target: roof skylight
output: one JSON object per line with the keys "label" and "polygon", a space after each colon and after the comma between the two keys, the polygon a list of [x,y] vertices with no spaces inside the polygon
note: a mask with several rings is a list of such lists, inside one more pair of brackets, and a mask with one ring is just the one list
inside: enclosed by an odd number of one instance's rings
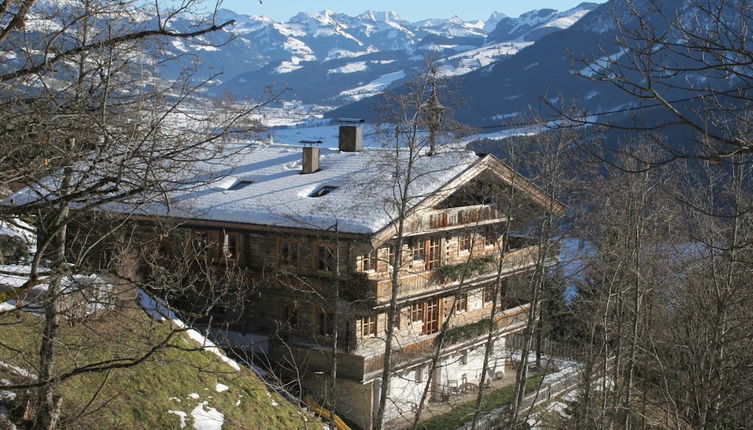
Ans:
{"label": "roof skylight", "polygon": [[234,191],[242,189],[254,183],[252,182],[254,181],[246,180],[239,180],[228,189]]}
{"label": "roof skylight", "polygon": [[337,189],[339,187],[333,186],[328,186],[326,185],[319,188],[310,194],[309,197],[321,197],[326,195]]}

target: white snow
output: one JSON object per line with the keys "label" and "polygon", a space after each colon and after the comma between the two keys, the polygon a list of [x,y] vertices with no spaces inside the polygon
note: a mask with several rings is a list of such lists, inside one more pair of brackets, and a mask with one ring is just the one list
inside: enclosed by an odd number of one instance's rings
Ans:
{"label": "white snow", "polygon": [[332,69],[328,70],[327,74],[346,74],[364,71],[368,69],[367,63],[364,60],[359,62],[349,63],[345,65]]}
{"label": "white snow", "polygon": [[[164,321],[169,319],[175,326],[181,329],[187,329],[186,324],[182,321],[160,300],[153,298],[143,290],[139,289],[139,296],[140,304],[150,317],[158,321]],[[194,329],[188,329],[185,332],[188,337],[201,345],[202,349],[210,352],[214,354],[236,371],[240,371],[240,367],[237,362],[228,357],[211,341]],[[195,395],[199,395],[193,392],[191,396]]]}
{"label": "white snow", "polygon": [[444,77],[457,76],[468,73],[491,64],[503,57],[515,54],[520,50],[534,42],[517,41],[515,42],[506,42],[490,44],[479,48],[471,49],[449,56],[438,61],[440,75]]}
{"label": "white snow", "polygon": [[271,403],[271,405],[276,407],[276,406],[280,405],[274,400],[272,400]]}
{"label": "white snow", "polygon": [[[392,178],[394,170],[393,150],[369,147],[362,152],[340,152],[336,149],[320,148],[320,171],[301,175],[302,151],[299,145],[261,144],[255,149],[238,156],[236,167],[209,165],[185,173],[195,175],[184,180],[202,182],[208,177],[241,176],[254,180],[252,185],[233,191],[217,191],[211,187],[199,185],[183,192],[173,192],[170,214],[186,218],[303,228],[328,229],[337,221],[338,231],[363,234],[375,233],[387,227],[395,212],[393,189],[395,182]],[[431,156],[419,157],[414,168],[419,174],[410,191],[411,197],[409,204],[414,205],[478,161],[479,157],[471,150],[452,148]],[[166,208],[157,202],[139,210],[152,215],[166,215]],[[323,197],[309,196],[324,186],[338,187]],[[188,330],[189,335],[210,349],[217,346],[207,342],[197,333]],[[215,169],[206,173],[205,168]]]}
{"label": "white snow", "polygon": [[228,390],[229,388],[228,386],[221,383],[217,383],[215,387],[215,391],[219,392],[223,392]]}
{"label": "white snow", "polygon": [[33,380],[36,380],[37,376],[32,372],[23,368],[9,364],[4,362],[0,362],[0,366],[6,369],[11,371],[19,376]]}
{"label": "white snow", "polygon": [[178,415],[180,422],[179,427],[181,428],[185,428],[186,426],[186,419],[187,415],[186,413],[182,411],[173,410],[169,410],[166,412],[173,414]]}
{"label": "white snow", "polygon": [[193,393],[189,394],[189,397],[193,399],[199,399],[200,397],[201,396],[197,393]]}
{"label": "white snow", "polygon": [[578,72],[581,75],[587,77],[592,77],[595,75],[604,73],[613,63],[623,56],[627,52],[621,48],[617,53],[610,55],[603,56],[599,58],[592,63],[589,64]]}
{"label": "white snow", "polygon": [[382,75],[376,79],[362,86],[341,92],[340,96],[348,97],[355,101],[380,93],[396,80],[403,79],[406,75],[405,71],[402,70]]}
{"label": "white snow", "polygon": [[177,402],[181,402],[182,400],[180,398],[173,396],[174,397],[170,397],[169,400],[175,401]]}
{"label": "white snow", "polygon": [[200,403],[191,411],[191,415],[193,418],[193,425],[195,430],[220,430],[224,422],[224,415],[216,409],[211,407],[205,408],[207,406],[207,402],[205,401]]}

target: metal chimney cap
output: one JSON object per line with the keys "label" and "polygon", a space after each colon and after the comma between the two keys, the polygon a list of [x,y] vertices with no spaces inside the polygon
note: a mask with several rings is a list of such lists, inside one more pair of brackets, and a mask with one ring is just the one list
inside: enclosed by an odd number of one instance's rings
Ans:
{"label": "metal chimney cap", "polygon": [[305,145],[303,146],[319,145],[323,143],[321,140],[301,140],[298,142]]}
{"label": "metal chimney cap", "polygon": [[353,118],[340,118],[336,119],[336,122],[344,124],[360,124],[365,123],[365,119]]}

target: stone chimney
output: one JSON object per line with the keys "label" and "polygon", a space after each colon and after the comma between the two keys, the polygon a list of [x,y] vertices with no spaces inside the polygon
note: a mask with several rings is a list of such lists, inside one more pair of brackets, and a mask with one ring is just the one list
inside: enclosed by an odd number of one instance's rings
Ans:
{"label": "stone chimney", "polygon": [[307,140],[303,140],[299,142],[304,144],[302,156],[302,174],[308,174],[316,172],[320,170],[320,166],[319,162],[320,158],[320,148],[313,145],[318,145],[323,142],[319,140],[315,141]]}
{"label": "stone chimney", "polygon": [[336,121],[341,124],[339,128],[339,150],[342,152],[359,152],[363,151],[363,130],[361,124],[364,123],[364,119],[345,118],[341,118]]}

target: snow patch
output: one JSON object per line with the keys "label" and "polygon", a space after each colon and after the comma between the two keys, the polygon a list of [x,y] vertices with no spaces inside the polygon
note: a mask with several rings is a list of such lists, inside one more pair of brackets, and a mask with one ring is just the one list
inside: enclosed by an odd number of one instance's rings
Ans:
{"label": "snow patch", "polygon": [[189,394],[189,397],[193,399],[199,399],[200,397],[201,396],[197,393],[193,393]]}
{"label": "snow patch", "polygon": [[184,411],[171,410],[166,411],[171,414],[174,414],[178,416],[180,420],[179,427],[181,428],[185,428],[186,426],[186,419],[187,415]]}
{"label": "snow patch", "polygon": [[403,79],[406,75],[405,71],[401,70],[400,71],[389,73],[381,76],[365,85],[341,92],[340,96],[348,97],[355,101],[377,94],[385,89],[393,82],[400,79]]}
{"label": "snow patch", "polygon": [[216,409],[211,407],[205,408],[207,402],[205,401],[198,404],[191,412],[194,421],[193,425],[195,430],[220,430],[224,422],[224,415]]}
{"label": "snow patch", "polygon": [[360,62],[348,63],[348,64],[332,69],[328,70],[327,74],[345,74],[365,71],[369,68],[364,60]]}
{"label": "snow patch", "polygon": [[[164,321],[168,319],[177,327],[183,329],[187,328],[186,324],[177,317],[162,301],[154,299],[144,291],[139,288],[139,296],[140,304],[150,317],[158,321]],[[237,362],[228,357],[212,342],[194,329],[188,329],[185,333],[190,338],[200,344],[204,350],[208,351],[214,354],[236,371],[240,371],[240,367]]]}
{"label": "snow patch", "polygon": [[215,390],[218,392],[223,392],[228,390],[229,388],[228,386],[220,383],[217,383],[215,387]]}

